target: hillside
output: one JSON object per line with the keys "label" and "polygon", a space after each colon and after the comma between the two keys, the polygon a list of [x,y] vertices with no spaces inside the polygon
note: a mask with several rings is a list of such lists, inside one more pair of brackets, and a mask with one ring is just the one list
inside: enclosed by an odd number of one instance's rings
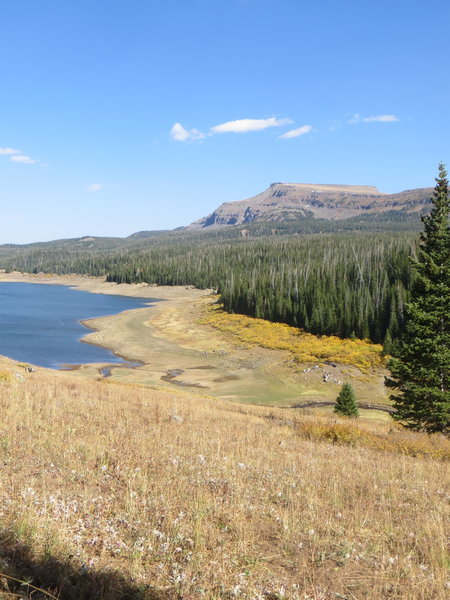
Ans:
{"label": "hillside", "polygon": [[446,593],[445,521],[447,514],[445,487],[449,449],[446,439],[403,431],[394,425],[376,425],[361,419],[358,425],[344,420],[310,417],[298,411],[245,406],[180,391],[169,392],[105,380],[82,382],[73,375],[36,369],[32,374],[15,362],[0,358],[1,411],[0,450],[2,477],[0,491],[0,598],[49,598],[35,591],[34,586],[43,588],[61,600],[212,600],[239,599],[332,600],[336,598],[418,600],[444,600]]}
{"label": "hillside", "polygon": [[193,229],[220,227],[231,225],[243,225],[255,222],[276,222],[293,221],[308,218],[332,220],[341,220],[370,215],[378,215],[392,211],[408,214],[420,213],[426,210],[433,190],[429,188],[409,190],[394,194],[382,194],[376,187],[367,186],[281,183],[274,183],[263,192],[249,199],[233,202],[225,202],[209,215],[191,224],[188,228]]}
{"label": "hillside", "polygon": [[256,238],[274,234],[278,235],[355,232],[382,232],[417,231],[420,227],[420,215],[428,210],[433,188],[416,189],[388,195],[380,193],[374,186],[324,185],[273,183],[268,189],[252,198],[240,201],[223,203],[209,215],[187,226],[180,226],[173,230],[146,230],[135,232],[124,238],[87,235],[77,238],[20,244],[0,244],[0,268],[15,269],[46,270],[46,261],[54,253],[63,262],[70,256],[70,262],[74,263],[75,271],[79,268],[76,264],[81,257],[99,257],[103,260],[113,259],[117,262],[126,252],[139,252],[152,247],[166,246],[215,244],[219,241],[230,241],[248,237]]}

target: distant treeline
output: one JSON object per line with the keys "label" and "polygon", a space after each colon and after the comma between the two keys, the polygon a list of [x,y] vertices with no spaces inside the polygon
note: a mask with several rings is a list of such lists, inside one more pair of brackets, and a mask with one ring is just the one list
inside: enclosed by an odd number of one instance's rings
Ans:
{"label": "distant treeline", "polygon": [[113,238],[89,238],[23,246],[0,247],[0,267],[28,272],[76,273],[106,276],[109,281],[120,283],[146,282],[162,285],[193,285],[197,287],[217,289],[226,310],[297,326],[315,334],[332,334],[344,337],[354,336],[384,343],[388,351],[392,339],[396,338],[403,321],[403,308],[411,287],[410,256],[416,252],[417,238],[416,233],[372,233],[352,232],[331,233],[267,235],[277,226],[271,224],[265,229],[260,226],[259,237],[255,236],[255,228],[250,230],[252,237],[242,237],[242,228],[217,231],[210,234],[176,232],[123,239]]}

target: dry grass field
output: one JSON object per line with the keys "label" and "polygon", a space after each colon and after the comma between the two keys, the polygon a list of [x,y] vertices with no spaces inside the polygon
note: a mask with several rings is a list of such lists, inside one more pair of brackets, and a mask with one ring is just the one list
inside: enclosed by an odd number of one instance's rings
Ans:
{"label": "dry grass field", "polygon": [[241,405],[182,391],[171,392],[106,380],[88,381],[70,374],[37,370],[32,374],[6,358],[0,366],[0,598],[120,599],[181,600],[207,599],[376,600],[382,599],[443,600],[450,594],[449,557],[446,541],[449,496],[448,479],[449,440],[400,431],[394,425],[312,416],[294,410]]}

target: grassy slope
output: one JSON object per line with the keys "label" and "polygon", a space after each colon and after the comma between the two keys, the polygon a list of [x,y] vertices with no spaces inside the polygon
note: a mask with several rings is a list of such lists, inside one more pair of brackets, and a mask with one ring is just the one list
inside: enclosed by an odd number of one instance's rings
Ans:
{"label": "grassy slope", "polygon": [[[62,599],[115,598],[261,598],[378,600],[382,598],[444,600],[448,559],[444,543],[448,496],[445,491],[449,451],[448,441],[395,430],[369,423],[354,427],[346,421],[311,418],[290,410],[239,405],[182,392],[173,393],[106,381],[82,381],[73,375],[40,370],[29,374],[11,361],[4,360],[0,376],[0,457],[1,571],[12,577],[30,578]],[[0,577],[0,597],[11,597],[11,591],[25,595],[28,587],[14,588],[12,580]],[[383,451],[371,449],[370,439],[383,440]],[[412,457],[423,449],[436,459]],[[343,443],[324,443],[327,438]]]}

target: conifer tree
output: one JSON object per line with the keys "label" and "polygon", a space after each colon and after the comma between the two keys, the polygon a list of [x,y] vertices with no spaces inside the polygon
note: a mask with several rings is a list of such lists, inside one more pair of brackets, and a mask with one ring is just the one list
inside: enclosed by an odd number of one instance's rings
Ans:
{"label": "conifer tree", "polygon": [[334,412],[340,415],[352,417],[359,417],[359,412],[354,392],[352,386],[348,383],[344,383],[338,396],[335,405]]}
{"label": "conifer tree", "polygon": [[412,290],[412,300],[406,307],[406,324],[393,352],[394,356],[389,365],[392,377],[386,381],[389,386],[398,390],[392,397],[396,411],[393,416],[395,420],[412,429],[446,433],[450,433],[450,233],[449,224],[450,204],[447,174],[444,164],[440,164],[438,177],[432,200],[433,207],[429,215],[423,218],[424,229],[420,237],[420,245],[418,257],[413,263],[415,278]]}

